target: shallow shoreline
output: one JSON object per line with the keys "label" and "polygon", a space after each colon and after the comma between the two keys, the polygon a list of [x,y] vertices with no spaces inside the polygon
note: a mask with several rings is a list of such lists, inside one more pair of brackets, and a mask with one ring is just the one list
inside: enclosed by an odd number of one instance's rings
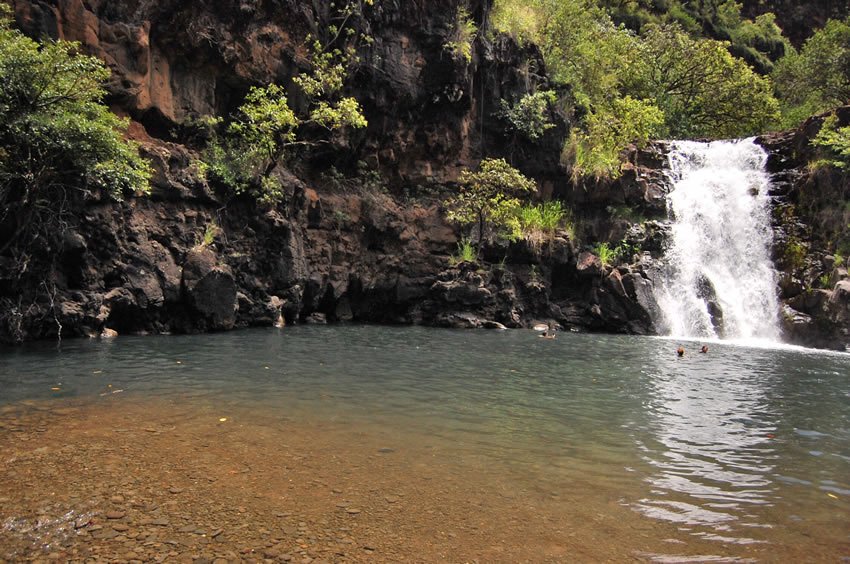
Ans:
{"label": "shallow shoreline", "polygon": [[20,402],[0,409],[0,561],[42,560],[81,561],[159,561],[428,562],[530,562],[651,560],[655,557],[717,556],[791,561],[838,558],[843,547],[823,547],[821,555],[813,554],[811,546],[760,544],[738,546],[698,540],[670,524],[648,519],[630,509],[623,493],[593,481],[566,484],[558,491],[534,487],[534,482],[519,482],[513,472],[480,455],[448,452],[438,437],[431,444],[413,444],[405,431],[305,420],[300,415],[249,412],[198,398],[145,399],[121,393],[91,401],[67,400]]}

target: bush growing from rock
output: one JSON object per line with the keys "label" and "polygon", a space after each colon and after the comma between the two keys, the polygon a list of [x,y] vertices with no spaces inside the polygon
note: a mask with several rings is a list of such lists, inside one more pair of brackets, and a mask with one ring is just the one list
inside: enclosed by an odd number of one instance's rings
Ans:
{"label": "bush growing from rock", "polygon": [[0,9],[0,253],[16,247],[21,255],[38,238],[48,247],[61,238],[69,208],[100,190],[119,200],[127,193],[148,191],[151,172],[147,161],[140,157],[137,144],[124,138],[128,120],[117,117],[102,103],[106,92],[103,85],[111,73],[99,59],[80,54],[78,44],[62,41],[39,43],[26,37],[12,27],[8,8]]}

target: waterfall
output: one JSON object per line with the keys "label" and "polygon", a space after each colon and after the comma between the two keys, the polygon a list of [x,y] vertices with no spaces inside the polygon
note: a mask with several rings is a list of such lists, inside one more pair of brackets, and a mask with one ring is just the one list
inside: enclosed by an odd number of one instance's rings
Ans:
{"label": "waterfall", "polygon": [[672,223],[660,286],[656,297],[662,312],[659,330],[675,337],[741,339],[775,341],[779,339],[778,317],[777,276],[771,261],[772,234],[768,191],[769,177],[764,170],[768,154],[751,139],[737,141],[695,142],[676,142],[672,145],[669,160],[672,189],[667,200]]}

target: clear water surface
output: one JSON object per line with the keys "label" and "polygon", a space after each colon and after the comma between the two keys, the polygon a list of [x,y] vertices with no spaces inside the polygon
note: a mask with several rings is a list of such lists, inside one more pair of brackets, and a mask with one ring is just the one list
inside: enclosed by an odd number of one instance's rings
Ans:
{"label": "clear water surface", "polygon": [[617,503],[649,522],[676,526],[683,536],[741,546],[754,543],[809,542],[833,548],[829,556],[847,553],[850,538],[850,355],[798,349],[751,348],[714,342],[708,354],[697,354],[698,342],[688,343],[685,358],[675,356],[677,342],[656,338],[568,334],[546,341],[530,331],[486,332],[364,326],[303,327],[267,329],[198,336],[122,337],[112,341],[65,341],[60,348],[44,343],[0,351],[0,406],[29,400],[96,403],[120,390],[122,401],[178,397],[188,405],[209,402],[302,420],[384,428],[412,444],[439,443],[446,458],[476,457],[520,482],[551,492],[574,488],[618,493]]}

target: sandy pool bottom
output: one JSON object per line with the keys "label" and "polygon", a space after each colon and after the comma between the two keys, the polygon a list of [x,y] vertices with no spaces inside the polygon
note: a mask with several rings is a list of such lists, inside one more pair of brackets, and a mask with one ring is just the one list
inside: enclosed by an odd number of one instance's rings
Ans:
{"label": "sandy pool bottom", "polygon": [[150,400],[118,396],[94,402],[73,401],[28,402],[0,407],[0,561],[53,560],[57,561],[220,562],[258,561],[291,562],[516,562],[681,561],[689,558],[782,561],[833,560],[849,547],[802,545],[793,539],[742,546],[699,540],[673,524],[651,520],[630,509],[620,486],[599,481],[587,470],[566,483],[545,486],[484,454],[454,452],[450,437],[421,437],[413,430],[313,420],[308,417],[223,406],[191,399]]}

